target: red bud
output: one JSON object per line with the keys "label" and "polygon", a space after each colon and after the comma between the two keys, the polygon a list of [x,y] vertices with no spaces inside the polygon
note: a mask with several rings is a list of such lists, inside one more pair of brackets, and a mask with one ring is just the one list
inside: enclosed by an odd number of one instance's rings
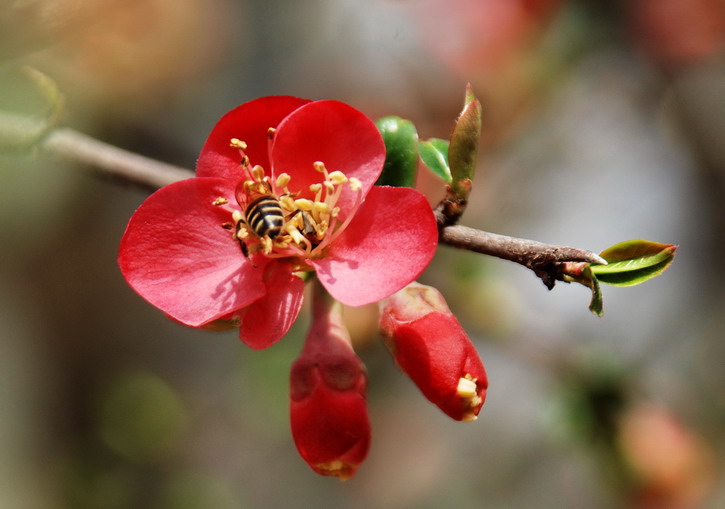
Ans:
{"label": "red bud", "polygon": [[344,479],[352,477],[367,455],[371,434],[366,400],[367,375],[364,365],[351,348],[349,335],[342,322],[341,305],[320,294],[325,291],[318,288],[315,297],[313,323],[307,337],[303,351],[292,367],[290,378],[290,414],[292,434],[300,454],[315,472]]}
{"label": "red bud", "polygon": [[458,321],[448,307],[442,295],[435,288],[413,283],[382,302],[380,325],[384,339],[399,366],[413,381],[428,399],[453,419],[465,421],[475,420],[485,399],[488,383],[485,370],[474,346]]}

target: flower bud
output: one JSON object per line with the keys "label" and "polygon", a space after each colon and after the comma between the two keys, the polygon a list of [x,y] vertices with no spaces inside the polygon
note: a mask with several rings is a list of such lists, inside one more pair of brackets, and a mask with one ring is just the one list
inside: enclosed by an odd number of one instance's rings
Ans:
{"label": "flower bud", "polygon": [[464,421],[475,420],[485,399],[488,383],[485,370],[475,348],[460,324],[448,307],[442,295],[434,288],[411,282],[407,287],[381,302],[380,328],[386,344],[400,368],[409,376],[427,398],[453,419]]}
{"label": "flower bud", "polygon": [[319,298],[319,289],[315,297],[313,323],[300,356],[293,364],[290,377],[290,417],[292,434],[300,455],[317,474],[339,477],[344,480],[352,477],[367,455],[371,434],[366,401],[367,374],[363,363],[352,350],[348,333],[342,322],[341,307],[339,303]]}

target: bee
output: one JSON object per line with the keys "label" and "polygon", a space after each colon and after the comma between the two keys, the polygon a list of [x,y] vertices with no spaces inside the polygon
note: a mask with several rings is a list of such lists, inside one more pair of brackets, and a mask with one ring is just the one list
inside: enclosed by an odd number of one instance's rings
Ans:
{"label": "bee", "polygon": [[242,251],[245,257],[249,258],[249,251],[244,239],[247,235],[249,231],[262,240],[267,239],[268,242],[279,236],[283,229],[285,222],[285,215],[279,202],[274,196],[267,194],[263,194],[258,196],[245,207],[243,216],[240,215],[236,220],[235,237],[239,242]]}
{"label": "bee", "polygon": [[[245,257],[249,258],[249,249],[244,239],[249,233],[257,237],[265,248],[271,250],[273,241],[283,234],[288,234],[285,241],[279,245],[285,244],[289,241],[306,244],[309,251],[319,244],[318,235],[318,224],[308,211],[300,209],[296,210],[290,214],[286,214],[284,209],[278,198],[270,194],[261,194],[254,199],[244,208],[244,215],[237,218],[235,234]],[[295,224],[290,229],[290,223]]]}
{"label": "bee", "polygon": [[261,195],[251,202],[245,209],[245,220],[247,224],[259,238],[267,237],[273,240],[281,233],[285,222],[285,216],[279,201],[274,197],[270,195]]}

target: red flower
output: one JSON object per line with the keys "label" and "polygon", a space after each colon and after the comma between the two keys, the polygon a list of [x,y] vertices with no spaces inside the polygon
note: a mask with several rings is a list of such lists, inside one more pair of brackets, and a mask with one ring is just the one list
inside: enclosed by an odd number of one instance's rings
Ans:
{"label": "red flower", "polygon": [[[207,326],[222,319],[240,325],[240,338],[252,348],[265,348],[284,336],[298,315],[302,301],[303,282],[296,273],[313,270],[331,295],[347,305],[361,305],[381,300],[415,279],[429,263],[438,242],[435,220],[426,199],[414,189],[373,186],[384,164],[385,148],[376,126],[360,112],[338,101],[311,101],[290,97],[268,97],[247,102],[228,113],[215,125],[199,157],[196,177],[166,186],[150,196],[132,216],[120,245],[119,264],[126,280],[140,295],[174,319],[192,327]],[[260,197],[267,205],[254,204]]]}
{"label": "red flower", "polygon": [[349,335],[342,320],[341,305],[337,302],[331,302],[322,289],[318,288],[315,297],[313,323],[307,337],[303,351],[292,367],[290,378],[290,418],[292,434],[300,454],[316,473],[349,479],[365,458],[369,449],[371,433],[366,400],[367,375],[364,365],[352,350]]}
{"label": "red flower", "polygon": [[442,295],[435,288],[414,283],[381,302],[380,325],[384,340],[401,369],[410,377],[428,399],[453,419],[467,421],[475,420],[485,400],[488,383],[484,367],[473,345],[458,321],[449,309]]}

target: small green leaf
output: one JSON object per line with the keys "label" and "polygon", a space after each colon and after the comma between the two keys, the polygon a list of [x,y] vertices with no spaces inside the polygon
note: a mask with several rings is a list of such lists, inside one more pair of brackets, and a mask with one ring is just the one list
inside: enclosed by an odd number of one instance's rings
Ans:
{"label": "small green leaf", "polygon": [[590,267],[587,267],[584,272],[589,280],[589,286],[592,292],[592,297],[589,306],[589,310],[595,315],[600,317],[604,315],[603,306],[603,297],[597,277],[592,274]]}
{"label": "small green leaf", "polygon": [[677,246],[673,245],[644,240],[630,240],[621,242],[606,249],[599,254],[610,263],[646,256],[651,256],[668,250],[674,252]]}
{"label": "small green leaf", "polygon": [[416,176],[418,163],[418,136],[415,126],[411,121],[395,116],[380,118],[376,124],[382,135],[386,148],[386,158],[383,170],[376,183],[378,185],[385,185],[401,187],[415,187]]}
{"label": "small green leaf", "polygon": [[479,101],[473,97],[471,91],[467,89],[465,106],[457,121],[452,134],[448,153],[452,179],[451,186],[459,198],[463,201],[467,200],[476,167],[478,147],[481,134],[481,127],[482,109]]}
{"label": "small green leaf", "polygon": [[433,138],[419,143],[419,150],[420,156],[424,164],[438,177],[448,183],[451,183],[451,172],[448,163],[448,153],[449,143],[445,140],[437,138]]}
{"label": "small green leaf", "polygon": [[670,259],[655,265],[635,271],[609,274],[600,274],[596,277],[603,283],[615,286],[633,286],[642,283],[659,275],[668,267],[672,260]]}
{"label": "small green leaf", "polygon": [[633,240],[617,244],[603,251],[600,255],[607,261],[609,265],[591,265],[591,271],[602,283],[618,286],[631,286],[639,284],[660,274],[670,265],[673,260],[677,246],[642,240]]}

